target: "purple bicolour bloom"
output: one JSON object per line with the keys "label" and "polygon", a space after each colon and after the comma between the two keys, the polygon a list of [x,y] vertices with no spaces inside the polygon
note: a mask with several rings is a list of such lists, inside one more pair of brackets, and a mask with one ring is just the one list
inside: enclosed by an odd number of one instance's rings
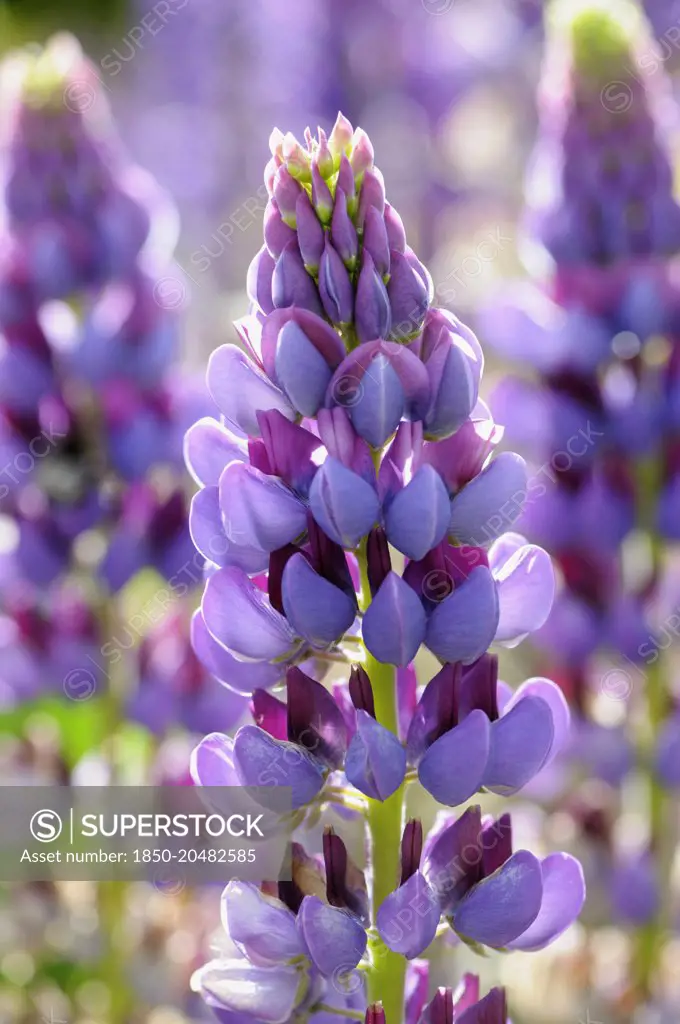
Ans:
{"label": "purple bicolour bloom", "polygon": [[509,1024],[505,990],[501,988],[494,988],[485,996],[481,998],[479,978],[471,974],[465,974],[455,990],[445,987],[439,987],[433,997],[408,1024]]}
{"label": "purple bicolour bloom", "polygon": [[202,617],[211,637],[238,659],[258,663],[283,664],[303,660],[312,652],[331,650],[352,626],[357,614],[356,595],[343,550],[314,529],[312,521],[310,529],[311,542],[304,549],[290,545],[270,557],[266,594],[240,567],[228,566],[216,570],[208,580],[201,607]]}
{"label": "purple bicolour bloom", "polygon": [[428,837],[423,854],[422,871],[433,895],[453,930],[467,943],[476,946],[532,951],[542,949],[557,938],[578,917],[585,898],[585,888],[582,869],[575,859],[564,853],[552,854],[541,860],[527,851],[512,852],[511,823],[509,814],[495,821],[482,822],[480,807],[470,807],[459,819],[446,821]]}
{"label": "purple bicolour bloom", "polygon": [[192,983],[221,1020],[256,1021],[260,1024],[290,1024],[300,1014],[321,1024],[325,1021],[324,1010],[337,1016],[343,1008],[355,1014],[366,1009],[365,989],[356,968],[365,953],[367,938],[364,925],[366,905],[362,879],[348,860],[343,841],[330,830],[324,836],[323,865],[306,855],[301,847],[293,845],[293,880],[276,885],[273,892],[261,890],[251,883],[233,880],[222,895],[222,924],[227,937],[222,957],[205,965],[193,976]]}
{"label": "purple bicolour bloom", "polygon": [[469,667],[447,664],[426,686],[414,713],[406,740],[407,755],[410,763],[417,767],[420,782],[440,803],[451,806],[459,805],[483,788],[507,796],[521,789],[554,758],[568,737],[570,718],[565,699],[558,687],[547,679],[528,679],[512,696],[497,679],[497,658],[485,655]]}
{"label": "purple bicolour bloom", "polygon": [[293,808],[298,809],[312,802],[321,792],[329,774],[343,766],[348,744],[348,734],[345,719],[333,697],[325,687],[298,668],[290,668],[286,675],[287,699],[286,705],[263,690],[254,690],[252,708],[258,725],[247,725],[240,728],[233,738],[215,732],[203,739],[194,752],[193,771],[196,783],[202,785],[220,785],[291,786]]}
{"label": "purple bicolour bloom", "polygon": [[352,733],[345,757],[344,770],[348,781],[368,797],[383,801],[393,794],[403,782],[406,770],[406,753],[398,737],[383,726],[376,719],[374,701],[370,679],[365,671],[359,666],[354,666],[349,681],[349,696],[356,710]]}

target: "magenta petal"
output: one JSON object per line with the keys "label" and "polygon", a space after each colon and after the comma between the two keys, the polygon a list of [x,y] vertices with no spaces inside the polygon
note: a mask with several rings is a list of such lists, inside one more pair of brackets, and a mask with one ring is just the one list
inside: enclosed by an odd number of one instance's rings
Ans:
{"label": "magenta petal", "polygon": [[217,571],[208,579],[202,602],[203,617],[210,633],[229,649],[239,655],[259,661],[272,660],[286,657],[294,651],[296,644],[294,631],[284,617],[271,607],[266,596],[248,577],[243,571],[234,567],[227,567]]}
{"label": "magenta petal", "polygon": [[364,615],[362,629],[364,642],[375,658],[384,663],[404,667],[413,660],[425,636],[426,618],[423,607],[416,593],[395,572],[390,572],[383,582]]}
{"label": "magenta petal", "polygon": [[507,1012],[507,1003],[505,989],[496,987],[490,990],[488,994],[473,1006],[466,1009],[456,1019],[458,1024],[504,1024],[508,1021]]}
{"label": "magenta petal", "polygon": [[207,380],[210,393],[231,427],[244,435],[258,437],[260,432],[256,412],[276,409],[289,420],[294,420],[296,414],[285,395],[273,385],[246,355],[233,345],[224,345],[213,352],[208,363]]}
{"label": "magenta petal", "polygon": [[324,903],[318,896],[309,895],[304,898],[298,911],[297,926],[304,940],[310,958],[321,975],[337,982],[346,974],[355,968],[365,952],[367,941],[366,932],[357,919],[347,911]]}
{"label": "magenta petal", "polygon": [[388,896],[378,909],[376,920],[377,929],[388,948],[410,960],[422,954],[434,939],[441,915],[440,907],[435,892],[431,889],[422,873],[417,870],[407,881]]}
{"label": "magenta petal", "polygon": [[538,915],[541,907],[543,888],[541,865],[537,858],[529,852],[523,850],[517,852],[495,873],[477,884],[463,899],[453,913],[452,926],[461,937],[495,948],[502,948],[526,931]]}
{"label": "magenta petal", "polygon": [[484,654],[492,642],[497,630],[499,613],[496,586],[489,570],[484,566],[477,566],[462,583],[457,586],[454,591],[434,608],[427,625],[426,644],[433,653],[443,661],[471,663]]}
{"label": "magenta petal", "polygon": [[508,943],[508,948],[529,951],[542,949],[560,936],[576,919],[580,913],[586,897],[585,882],[581,866],[576,859],[565,853],[554,853],[545,858],[541,863],[543,893],[540,911],[529,927],[518,937]]}
{"label": "magenta petal", "polygon": [[184,445],[184,455],[187,466],[195,481],[202,486],[209,485],[216,486],[225,467],[234,460],[244,461],[248,458],[244,444],[216,420],[210,417],[204,417],[190,427],[185,436]]}
{"label": "magenta petal", "polygon": [[458,725],[435,741],[422,757],[418,769],[420,783],[441,803],[448,806],[457,806],[472,797],[482,786],[490,750],[490,722],[482,711],[474,710]]}
{"label": "magenta petal", "polygon": [[546,762],[553,743],[554,733],[552,713],[549,705],[539,697],[527,695],[491,725],[491,745],[490,756],[484,776],[484,786],[496,793],[507,796],[517,792],[539,772]]}

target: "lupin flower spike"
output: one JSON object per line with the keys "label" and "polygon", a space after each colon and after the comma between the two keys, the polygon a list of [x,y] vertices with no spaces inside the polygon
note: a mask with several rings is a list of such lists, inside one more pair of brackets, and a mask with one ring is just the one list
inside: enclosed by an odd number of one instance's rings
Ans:
{"label": "lupin flower spike", "polygon": [[[218,1010],[272,1022],[266,987],[286,994],[276,1020],[349,1008],[345,993],[355,993],[352,1009],[374,1024],[404,1024],[406,968],[435,938],[447,914],[471,944],[500,946],[527,931],[526,943],[540,947],[570,923],[579,911],[579,865],[564,868],[572,898],[551,912],[553,884],[537,859],[524,852],[531,877],[515,888],[511,850],[460,885],[461,909],[441,890],[420,821],[402,822],[405,789],[416,777],[439,801],[458,805],[482,788],[508,794],[524,786],[557,752],[568,729],[568,713],[559,692],[546,680],[531,680],[512,698],[496,677],[496,662],[486,654],[491,643],[512,646],[546,622],[555,583],[546,553],[507,529],[507,509],[526,498],[525,463],[511,452],[492,457],[502,432],[477,397],[484,358],[477,338],[453,314],[433,307],[431,277],[407,244],[400,217],[388,203],[369,139],[340,115],[330,136],[305,134],[305,146],[278,132],[273,136],[264,242],[247,275],[251,312],[236,324],[243,347],[224,345],[211,354],[207,381],[223,420],[202,419],[187,434],[186,458],[200,487],[189,518],[194,541],[211,565],[203,600],[194,620],[193,639],[198,658],[230,688],[251,693],[255,721],[230,737],[213,732],[193,751],[192,774],[197,785],[290,785],[296,824],[314,825],[326,803],[366,821],[370,842],[369,901],[334,832],[324,836],[325,885],[312,893],[280,888],[275,912],[255,886],[247,889],[248,913],[226,922],[248,964],[207,965],[195,985]],[[241,937],[263,907],[304,943],[282,946],[261,977],[257,951]],[[418,700],[413,661],[424,644],[443,665]],[[485,902],[506,887],[513,909],[493,931]],[[322,683],[327,665],[347,664],[349,680],[328,690]],[[227,978],[251,978],[248,1000],[237,1005]],[[332,1004],[327,979],[343,965],[346,985]],[[404,572],[395,572],[390,547],[405,556]],[[286,680],[286,702],[266,692]],[[467,832],[479,844],[479,813]],[[413,899],[423,906],[418,920],[411,920]],[[224,899],[236,908],[233,882]]]}

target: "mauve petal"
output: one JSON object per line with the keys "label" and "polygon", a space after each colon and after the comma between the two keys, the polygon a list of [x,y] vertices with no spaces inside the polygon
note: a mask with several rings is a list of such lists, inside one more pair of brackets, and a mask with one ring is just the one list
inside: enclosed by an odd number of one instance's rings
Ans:
{"label": "mauve petal", "polygon": [[247,273],[247,293],[250,300],[266,315],[275,307],[272,301],[272,278],[275,266],[275,261],[264,245],[250,263]]}
{"label": "mauve petal", "polygon": [[268,376],[276,380],[276,369],[275,362],[280,332],[287,323],[292,322],[299,326],[307,339],[314,347],[331,369],[335,370],[346,357],[345,347],[339,335],[325,319],[307,310],[295,307],[276,310],[267,316],[262,326],[261,349],[263,366]]}
{"label": "mauve petal", "polygon": [[285,741],[288,737],[287,720],[287,709],[286,704],[275,697],[266,690],[256,688],[253,692],[250,705],[254,723],[276,739]]}
{"label": "mauve petal", "polygon": [[349,782],[370,798],[384,801],[396,791],[403,781],[406,769],[406,759],[405,752],[397,737],[363,710],[356,710],[356,730],[350,742],[345,759],[345,774]]}
{"label": "mauve petal", "polygon": [[430,381],[432,397],[424,422],[426,436],[434,438],[448,437],[464,423],[476,405],[483,362],[483,357],[479,346],[452,332],[447,332],[448,338],[426,363]]}
{"label": "mauve petal", "polygon": [[458,725],[435,741],[424,754],[418,767],[418,776],[421,783],[434,797],[437,801],[447,806],[457,806],[472,797],[480,788],[483,782],[490,750],[490,722],[482,711],[474,710]]}
{"label": "mauve petal", "polygon": [[335,324],[350,324],[353,316],[353,302],[354,296],[351,278],[340,256],[327,237],[320,263],[318,284],[322,302],[328,318]]}
{"label": "mauve petal", "polygon": [[494,988],[483,998],[479,1002],[465,1010],[456,1018],[457,1024],[508,1024],[507,1011],[507,1003],[505,990],[501,988]]}
{"label": "mauve petal", "polygon": [[376,925],[382,939],[391,950],[404,956],[410,960],[424,952],[435,937],[441,914],[439,903],[435,894],[420,871],[416,871],[409,879],[386,898],[378,909],[376,919]]}
{"label": "mauve petal", "polygon": [[222,895],[221,913],[223,926],[228,935],[239,947],[250,962],[262,966],[286,962],[303,955],[305,951],[296,926],[295,916],[285,904],[264,894],[253,884],[234,879],[227,885]]}
{"label": "mauve petal", "polygon": [[204,737],[192,751],[190,763],[190,772],[195,785],[207,787],[213,786],[230,787],[240,786],[240,782],[233,763],[233,738],[220,733],[213,733]]}
{"label": "mauve petal", "polygon": [[315,647],[324,648],[338,641],[353,624],[357,610],[355,601],[346,593],[316,573],[304,556],[300,552],[289,559],[284,569],[282,583],[282,597],[284,609],[288,620],[296,631]]}
{"label": "mauve petal", "polygon": [[387,290],[368,251],[364,249],[361,270],[356,284],[355,305],[355,320],[357,335],[361,343],[380,338],[387,338],[391,324],[391,309]]}
{"label": "mauve petal", "polygon": [[298,928],[304,940],[309,955],[314,965],[322,976],[333,979],[336,983],[341,976],[353,970],[357,965],[365,952],[367,941],[366,932],[357,919],[345,910],[329,905],[314,895],[306,895],[302,901],[297,918]]}
{"label": "mauve petal", "polygon": [[405,488],[399,491],[387,507],[385,514],[385,528],[389,542],[398,550],[410,559],[419,560],[442,541],[447,531],[450,512],[449,498],[442,479],[430,465],[423,465]]}
{"label": "mauve petal", "polygon": [[189,428],[184,438],[184,456],[187,467],[195,481],[202,486],[210,485],[217,486],[220,476],[227,464],[235,460],[245,461],[247,457],[245,445],[216,420],[210,417],[204,417]]}
{"label": "mauve petal", "polygon": [[295,408],[305,416],[314,416],[322,403],[332,374],[332,370],[322,355],[309,339],[301,327],[291,319],[279,331],[276,347],[275,364],[276,378]]}
{"label": "mauve petal", "polygon": [[480,806],[475,804],[454,820],[444,819],[442,826],[435,826],[426,839],[421,860],[422,870],[430,885],[437,892],[443,913],[450,913],[465,895],[481,878],[483,852],[481,844],[482,827]]}
{"label": "mauve petal", "polygon": [[259,548],[269,553],[284,547],[306,532],[307,514],[302,501],[277,477],[266,474],[248,464],[233,462],[224,471],[220,479],[219,490],[220,507],[227,537],[240,546]]}
{"label": "mauve petal", "polygon": [[427,287],[423,279],[412,266],[407,256],[395,250],[390,253],[390,277],[387,288],[391,312],[391,323],[390,336],[403,343],[411,339],[421,331],[428,307],[429,296]]}
{"label": "mauve petal", "polygon": [[256,412],[277,409],[286,419],[295,420],[296,414],[285,395],[234,345],[224,345],[213,352],[208,363],[207,382],[212,397],[230,425],[243,435],[258,437],[260,432]]}
{"label": "mauve petal", "polygon": [[243,661],[236,658],[210,634],[200,610],[197,610],[192,618],[191,625],[191,640],[193,649],[204,667],[222,683],[238,693],[248,695],[258,688],[270,689],[283,678],[285,666],[264,661],[260,662]]}
{"label": "mauve petal", "polygon": [[243,786],[276,786],[291,787],[292,809],[297,809],[311,802],[324,786],[324,775],[320,765],[307,751],[297,745],[276,740],[255,726],[244,726],[238,730],[234,739],[233,754],[234,765]]}
{"label": "mauve petal", "polygon": [[189,527],[192,541],[198,550],[208,561],[220,566],[233,565],[250,574],[262,572],[267,569],[269,558],[268,553],[258,546],[237,544],[230,540],[226,535],[219,502],[219,491],[217,487],[207,486],[195,494],[192,500],[189,513]]}
{"label": "mauve petal", "polygon": [[[453,995],[455,1009],[460,1013],[468,1009],[477,1003],[480,997],[480,982],[478,976],[466,973],[461,979]],[[501,1024],[507,1024],[504,1020]]]}
{"label": "mauve petal", "polygon": [[395,572],[390,572],[383,582],[364,615],[362,625],[362,635],[368,649],[378,661],[403,667],[413,660],[425,636],[426,618],[423,607],[416,593]]}
{"label": "mauve petal", "polygon": [[288,1024],[294,1011],[304,996],[307,980],[298,966],[279,966],[273,969],[255,966],[241,960],[215,961],[202,969],[192,980],[192,987],[200,986],[199,990],[206,993],[219,1007],[236,1014],[243,1014],[260,1024]]}
{"label": "mauve petal", "polygon": [[527,695],[491,726],[491,746],[489,759],[484,777],[484,787],[505,797],[518,791],[532,779],[546,763],[553,743],[554,733],[552,713],[549,705],[539,697]]}
{"label": "mauve petal", "polygon": [[370,363],[357,385],[357,391],[352,404],[349,407],[349,414],[353,425],[358,434],[376,448],[382,446],[396,429],[404,412],[405,396],[401,381],[385,354],[379,353]]}
{"label": "mauve petal", "polygon": [[318,291],[313,279],[305,268],[296,239],[286,245],[280,257],[276,260],[272,280],[272,293],[273,303],[276,308],[293,307],[306,309],[320,316],[324,315]]}
{"label": "mauve petal", "polygon": [[540,628],[548,618],[555,595],[555,576],[550,556],[541,548],[534,545],[527,545],[517,550],[500,569],[494,572],[498,593],[500,613],[495,640],[514,647],[527,634]]}
{"label": "mauve petal", "polygon": [[508,948],[529,951],[535,951],[543,948],[559,937],[578,917],[585,901],[586,891],[583,870],[579,862],[568,854],[559,852],[550,855],[541,862],[543,889],[541,907],[538,915],[529,927],[517,938],[508,942]]}
{"label": "mauve petal", "polygon": [[361,539],[369,533],[377,520],[380,508],[377,494],[374,488],[361,477],[334,458],[329,456],[316,474],[311,486],[309,495],[310,507],[316,521],[323,530],[333,541],[348,549],[355,548]]}
{"label": "mauve petal", "polygon": [[526,931],[539,914],[543,890],[541,866],[537,858],[528,851],[521,850],[516,853],[495,873],[477,884],[463,899],[453,912],[452,927],[460,936],[494,948],[502,948]]}
{"label": "mauve petal", "polygon": [[295,633],[284,617],[271,607],[266,596],[248,577],[243,571],[234,567],[227,567],[217,571],[208,579],[202,602],[202,614],[209,632],[225,646],[238,655],[258,661],[273,660],[291,655],[295,647]]}
{"label": "mauve petal", "polygon": [[374,263],[377,273],[383,277],[389,273],[390,267],[390,244],[384,218],[376,207],[370,206],[366,212],[364,223],[363,239],[362,239],[364,250],[369,252]]}
{"label": "mauve petal", "polygon": [[460,661],[464,664],[470,664],[482,655],[492,643],[497,631],[499,615],[498,598],[494,581],[489,570],[484,566],[477,566],[464,581],[455,588],[454,592],[436,605],[428,621],[425,642],[427,647],[443,661],[453,662]]}
{"label": "mauve petal", "polygon": [[[526,696],[539,697],[549,705],[552,714],[553,730],[553,741],[545,764],[547,765],[566,744],[569,738],[571,730],[571,714],[564,694],[561,688],[551,680],[537,677],[526,680],[513,694],[503,683],[498,682],[499,692],[498,704],[502,715],[506,714]],[[505,690],[509,690],[509,697],[505,700]]]}
{"label": "mauve petal", "polygon": [[488,563],[490,568],[494,574],[501,571],[506,562],[518,551],[528,543],[526,538],[520,534],[512,532],[506,532],[495,541],[488,550]]}
{"label": "mauve petal", "polygon": [[460,544],[479,544],[483,538],[496,534],[508,525],[508,513],[501,512],[505,505],[511,504],[511,515],[517,518],[521,511],[521,505],[526,493],[527,470],[524,459],[512,452],[502,452],[474,479],[463,488],[452,500],[449,532]]}

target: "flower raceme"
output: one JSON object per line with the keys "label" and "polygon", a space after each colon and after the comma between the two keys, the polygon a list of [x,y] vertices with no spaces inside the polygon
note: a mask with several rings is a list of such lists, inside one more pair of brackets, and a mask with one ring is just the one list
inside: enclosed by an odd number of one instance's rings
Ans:
{"label": "flower raceme", "polygon": [[[450,312],[433,307],[430,276],[407,244],[401,219],[388,202],[369,138],[340,115],[330,135],[272,135],[263,244],[248,272],[249,314],[236,324],[241,346],[223,345],[209,359],[208,384],[222,419],[201,419],[186,433],[185,459],[199,487],[190,512],[191,537],[207,563],[207,583],[191,628],[197,658],[226,686],[250,698],[254,721],[231,736],[211,732],[193,751],[191,774],[196,785],[287,785],[292,793],[292,824],[313,828],[326,805],[367,823],[373,860],[367,894],[338,837],[324,839],[325,866],[310,889],[309,857],[296,847],[292,883],[258,887],[232,883],[223,897],[230,951],[198,972],[194,985],[224,1021],[284,1023],[306,1014],[321,1023],[342,1017],[394,1024],[506,1023],[505,995],[496,990],[480,1001],[478,988],[407,996],[406,969],[448,925],[473,948],[542,948],[572,922],[584,897],[580,866],[565,855],[540,861],[524,850],[513,855],[506,820],[501,818],[502,839],[485,851],[489,827],[474,807],[436,836],[425,839],[419,822],[402,823],[405,786],[419,782],[441,804],[455,808],[483,790],[506,796],[524,787],[562,746],[569,729],[569,714],[559,689],[546,679],[530,679],[514,693],[499,680],[490,645],[513,646],[546,622],[554,594],[553,570],[546,553],[510,530],[526,499],[525,462],[511,452],[493,454],[503,434],[478,396],[484,357],[475,335]],[[426,647],[442,667],[419,691],[413,662]],[[452,884],[442,881],[456,870],[459,834],[480,856]],[[345,663],[350,679],[324,686],[327,667]],[[406,931],[401,925],[416,901],[423,911]],[[388,815],[389,834],[374,822],[376,808]]]}

